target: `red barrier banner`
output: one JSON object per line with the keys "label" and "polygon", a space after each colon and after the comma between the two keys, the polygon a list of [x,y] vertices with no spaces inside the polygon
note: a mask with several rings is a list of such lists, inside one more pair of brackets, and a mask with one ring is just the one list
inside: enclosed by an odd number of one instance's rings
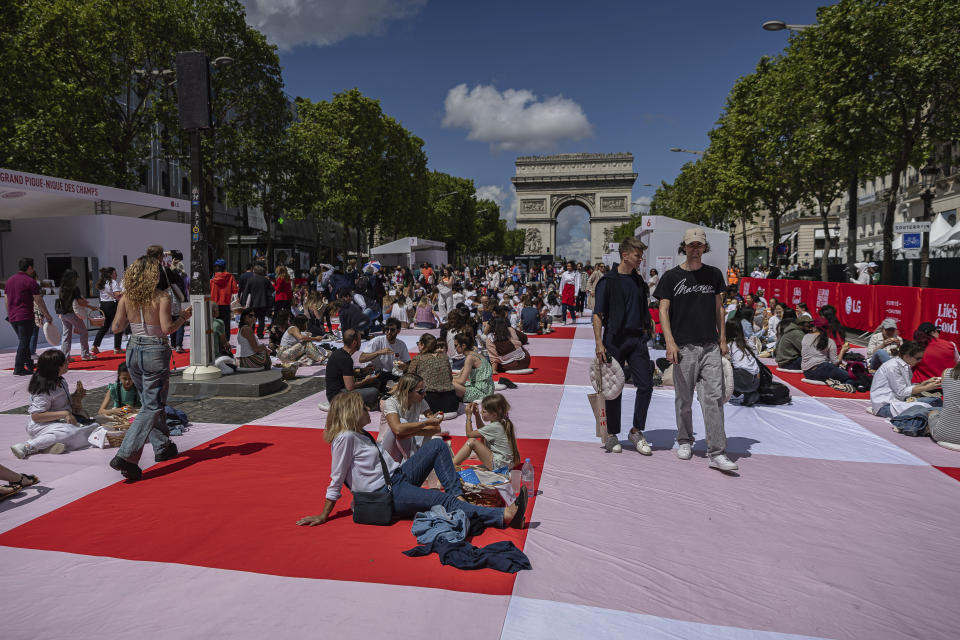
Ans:
{"label": "red barrier banner", "polygon": [[808,299],[814,283],[810,281],[800,280],[787,280],[788,285],[784,300],[791,308],[796,309],[798,304]]}
{"label": "red barrier banner", "polygon": [[804,301],[807,305],[811,314],[815,319],[818,316],[817,311],[819,308],[828,304],[838,308],[839,291],[840,283],[811,282],[811,286],[808,293],[808,297]]}
{"label": "red barrier banner", "polygon": [[754,293],[757,287],[756,284],[760,280],[753,278],[747,277],[743,277],[740,281],[740,292],[741,296]]}
{"label": "red barrier banner", "polygon": [[843,326],[864,331],[872,331],[879,322],[874,319],[875,308],[874,299],[875,286],[847,283],[839,284],[839,292],[838,301],[833,305],[837,307],[839,321]]}
{"label": "red barrier banner", "polygon": [[920,290],[921,307],[920,322],[931,322],[940,328],[942,338],[948,339],[960,345],[960,327],[958,327],[958,314],[960,314],[960,290],[946,289],[934,289],[929,288]]}
{"label": "red barrier banner", "polygon": [[899,334],[906,339],[910,338],[921,321],[921,294],[923,290],[918,288],[883,285],[874,285],[874,304],[875,312],[873,320],[873,327],[876,328],[885,318],[890,317],[897,321]]}
{"label": "red barrier banner", "polygon": [[769,302],[771,298],[775,298],[780,302],[784,301],[787,294],[789,281],[782,279],[769,279],[759,286],[765,290],[764,296],[767,300]]}

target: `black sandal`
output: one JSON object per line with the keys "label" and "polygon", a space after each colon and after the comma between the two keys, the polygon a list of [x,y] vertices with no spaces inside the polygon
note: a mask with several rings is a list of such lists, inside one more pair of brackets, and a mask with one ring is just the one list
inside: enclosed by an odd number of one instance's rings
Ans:
{"label": "black sandal", "polygon": [[[10,486],[18,485],[21,487],[27,487],[35,485],[39,483],[39,479],[36,475],[28,474],[21,474],[19,480],[15,483],[11,483]],[[30,481],[25,483],[24,480]]]}
{"label": "black sandal", "polygon": [[510,528],[522,529],[524,525],[524,521],[525,513],[528,501],[528,494],[527,489],[525,486],[521,488],[515,503],[517,506],[517,511],[509,524]]}

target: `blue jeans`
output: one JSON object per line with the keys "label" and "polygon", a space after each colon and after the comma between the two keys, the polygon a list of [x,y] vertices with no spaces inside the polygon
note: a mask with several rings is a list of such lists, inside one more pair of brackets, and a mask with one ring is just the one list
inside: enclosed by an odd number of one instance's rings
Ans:
{"label": "blue jeans", "polygon": [[165,405],[169,388],[171,349],[167,343],[159,338],[132,335],[127,345],[126,360],[129,372],[140,396],[142,405],[121,444],[117,456],[136,465],[142,454],[145,442],[149,439],[156,455],[164,445],[170,442],[166,421]]}
{"label": "blue jeans", "polygon": [[[177,347],[182,348],[185,334],[185,325],[181,325],[171,336],[171,342],[173,347]],[[174,316],[171,318],[175,321],[180,317],[178,316]]]}
{"label": "blue jeans", "polygon": [[[603,341],[609,355],[617,361],[625,371],[629,371],[630,380],[636,388],[636,394],[633,415],[633,427],[642,432],[644,430],[653,389],[652,367],[646,343],[647,339],[645,334],[625,337],[619,345],[612,344],[616,338]],[[621,413],[622,393],[614,399],[604,401],[607,418],[607,430],[609,434],[619,434],[621,430]]]}
{"label": "blue jeans", "polygon": [[561,307],[561,321],[565,323],[568,311],[572,322],[576,322],[576,317],[575,312],[576,308],[574,305],[562,304]]}
{"label": "blue jeans", "polygon": [[16,354],[14,371],[21,372],[29,369],[33,369],[33,363],[31,357],[30,345],[34,329],[37,328],[32,318],[27,320],[9,321],[18,337],[18,346]]}
{"label": "blue jeans", "polygon": [[834,364],[827,362],[823,362],[808,370],[804,371],[805,378],[811,380],[825,381],[829,379],[833,379],[846,384],[849,380],[849,375],[845,370]]}
{"label": "blue jeans", "polygon": [[891,359],[891,354],[885,349],[878,349],[869,361],[869,367],[874,370],[879,369],[881,365]]}
{"label": "blue jeans", "polygon": [[[449,512],[460,510],[469,515],[476,514],[486,526],[501,528],[505,526],[503,515],[504,509],[477,506],[457,499],[462,492],[459,478],[454,468],[449,448],[444,441],[438,438],[431,438],[392,475],[394,513],[399,518],[412,518],[418,512],[430,510],[432,506],[440,504]],[[421,488],[421,486],[431,471],[435,472],[445,491]]]}

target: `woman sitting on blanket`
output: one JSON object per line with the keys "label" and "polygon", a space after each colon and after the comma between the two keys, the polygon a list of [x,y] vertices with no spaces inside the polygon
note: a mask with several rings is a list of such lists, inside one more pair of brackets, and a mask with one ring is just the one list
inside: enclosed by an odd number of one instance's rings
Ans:
{"label": "woman sitting on blanket", "polygon": [[[505,467],[513,469],[520,461],[514,426],[508,415],[510,406],[504,396],[498,393],[483,399],[479,404],[471,402],[467,407],[465,429],[468,440],[453,459],[454,466],[462,464],[472,453],[476,454],[485,469],[492,471]],[[472,429],[471,416],[476,417],[477,429]]]}
{"label": "woman sitting on blanket", "polygon": [[920,382],[935,377],[940,377],[944,370],[954,368],[960,361],[956,345],[952,342],[941,337],[939,327],[930,322],[924,322],[919,325],[914,334],[914,341],[924,345],[925,351],[923,361],[914,368],[913,375],[913,382]]}
{"label": "woman sitting on blanket", "polygon": [[490,331],[486,340],[486,346],[494,371],[501,372],[530,368],[531,356],[522,346],[526,341],[526,336],[509,325],[508,321],[497,315],[490,321]]}
{"label": "woman sitting on blanket", "polygon": [[67,451],[85,448],[89,444],[87,438],[99,426],[95,423],[82,427],[73,413],[74,397],[81,398],[84,392],[80,384],[72,397],[64,377],[70,366],[67,357],[59,349],[49,349],[38,357],[36,368],[29,382],[28,390],[31,395],[26,430],[30,437],[28,441],[12,445],[11,450],[16,457],[22,459],[37,453],[62,454]]}
{"label": "woman sitting on blanket", "polygon": [[100,415],[109,416],[122,415],[126,413],[136,413],[141,406],[141,400],[132,378],[125,363],[119,363],[117,371],[117,379],[115,383],[109,384],[105,395],[98,412]]}
{"label": "woman sitting on blanket", "polygon": [[849,376],[846,370],[839,366],[850,345],[846,342],[838,354],[836,342],[830,338],[829,332],[830,328],[829,321],[823,317],[818,317],[813,323],[813,331],[802,338],[801,345],[802,369],[806,379],[820,381],[835,380],[843,384],[849,382]]}
{"label": "woman sitting on blanket", "polygon": [[928,426],[931,438],[941,446],[956,451],[960,451],[960,363],[952,368],[944,370],[941,382],[943,393],[943,406],[941,410],[932,412],[928,415]]}
{"label": "woman sitting on blanket", "polygon": [[759,365],[753,349],[745,338],[741,324],[735,321],[727,321],[725,327],[733,373],[734,383],[733,395],[738,396],[742,395],[742,406],[749,407],[755,405],[760,396],[758,389],[760,384],[759,373]]}
{"label": "woman sitting on blanket", "polygon": [[[461,483],[453,465],[448,446],[439,438],[431,438],[407,460],[400,464],[382,450],[364,429],[371,421],[359,392],[345,391],[335,396],[330,405],[323,438],[331,447],[331,477],[322,514],[303,517],[296,522],[300,526],[314,526],[327,522],[345,484],[354,492],[389,492],[392,498],[394,516],[404,519],[412,518],[416,513],[429,510],[435,505],[443,505],[449,513],[459,509],[470,516],[478,516],[486,526],[523,528],[527,498],[526,489],[522,488],[516,502],[504,508],[481,507],[466,502],[462,495]],[[435,472],[445,491],[426,489],[420,487],[431,471]],[[385,465],[393,487],[387,488],[381,465]]]}
{"label": "woman sitting on blanket", "polygon": [[324,361],[323,355],[313,343],[325,341],[323,337],[318,336],[314,337],[307,333],[308,318],[304,315],[300,315],[293,318],[293,322],[286,330],[281,338],[279,347],[277,351],[277,357],[285,364],[298,361],[307,366]]}
{"label": "woman sitting on blanket", "polygon": [[246,369],[262,369],[269,370],[271,366],[271,359],[267,348],[258,341],[253,329],[257,319],[256,312],[252,309],[243,309],[240,316],[240,327],[237,337],[236,363],[239,368]]}
{"label": "woman sitting on blanket", "polygon": [[871,410],[875,415],[886,418],[928,412],[934,403],[932,398],[913,398],[924,392],[939,388],[941,381],[939,377],[929,379],[916,385],[911,382],[914,367],[924,359],[924,346],[918,342],[904,341],[899,347],[898,355],[883,363],[874,375],[870,391]]}

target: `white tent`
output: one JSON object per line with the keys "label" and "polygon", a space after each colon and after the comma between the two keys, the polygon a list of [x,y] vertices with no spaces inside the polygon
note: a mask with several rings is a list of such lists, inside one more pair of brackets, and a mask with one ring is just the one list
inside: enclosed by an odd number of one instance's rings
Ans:
{"label": "white tent", "polygon": [[938,215],[931,226],[930,237],[930,249],[947,249],[960,245],[960,222],[951,226],[948,220],[943,215]]}
{"label": "white tent", "polygon": [[[693,223],[662,216],[642,216],[641,223],[633,233],[649,248],[644,254],[644,259],[640,271],[646,275],[651,268],[656,268],[660,274],[682,262],[685,258],[677,252],[686,229],[699,226]],[[729,233],[711,228],[700,226],[704,230],[711,250],[702,257],[704,263],[717,267],[726,276],[728,264]]]}
{"label": "white tent", "polygon": [[444,243],[415,237],[405,237],[373,248],[370,252],[371,258],[380,261],[383,265],[397,266],[401,265],[411,267],[416,264],[426,262],[433,265],[447,265],[447,253]]}

